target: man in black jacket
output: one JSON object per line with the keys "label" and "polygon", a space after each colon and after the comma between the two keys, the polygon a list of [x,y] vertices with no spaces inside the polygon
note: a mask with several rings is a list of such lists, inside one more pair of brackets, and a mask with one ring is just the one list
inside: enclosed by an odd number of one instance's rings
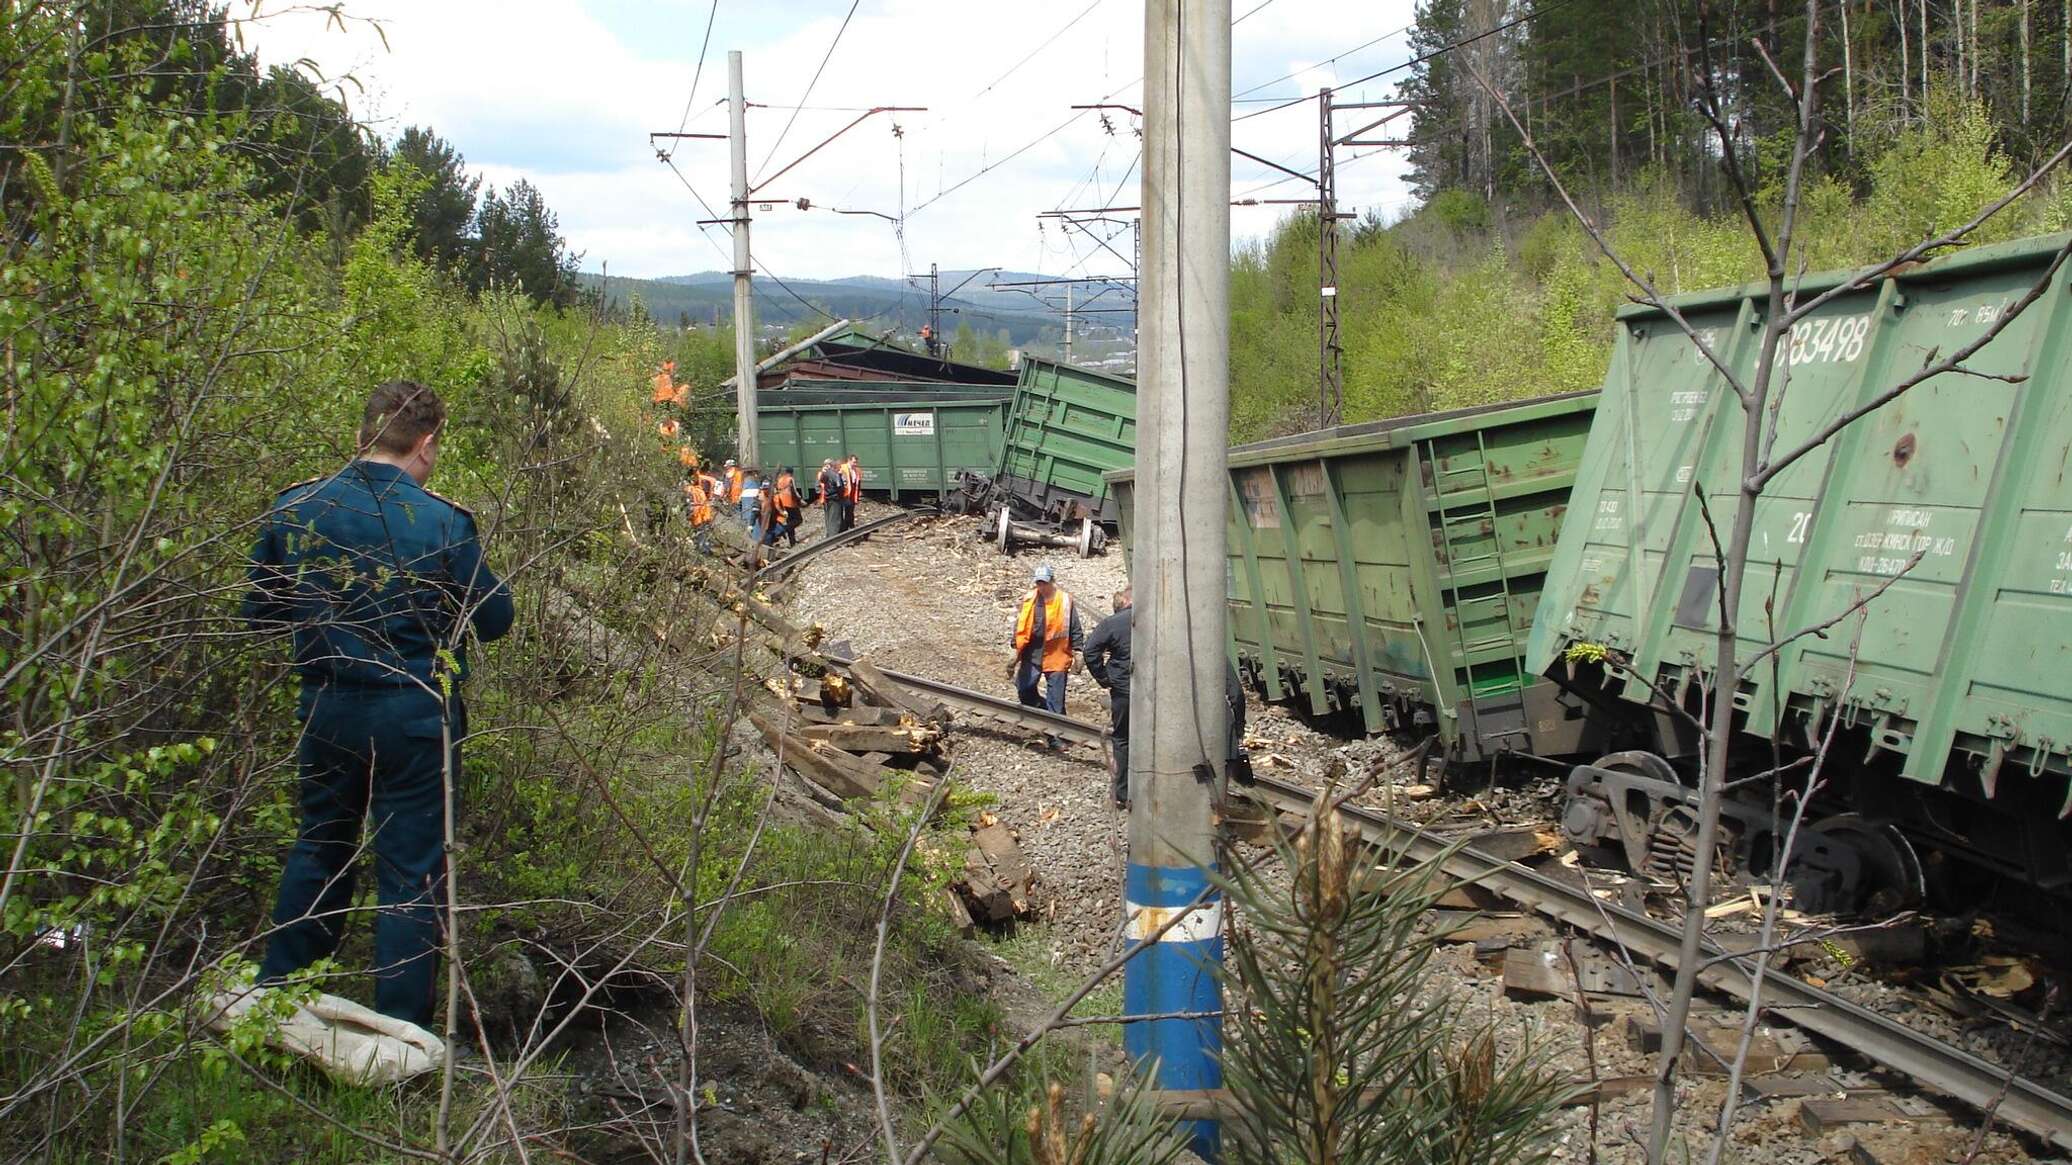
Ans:
{"label": "man in black jacket", "polygon": [[1131,590],[1127,587],[1113,595],[1114,613],[1099,623],[1084,643],[1083,656],[1087,671],[1099,686],[1109,692],[1113,749],[1115,765],[1111,786],[1112,800],[1119,809],[1129,806],[1128,732],[1131,665],[1130,646],[1133,611]]}
{"label": "man in black jacket", "polygon": [[[1087,639],[1083,651],[1085,666],[1098,685],[1110,692],[1111,729],[1115,764],[1111,787],[1115,807],[1128,810],[1131,802],[1129,780],[1129,705],[1132,673],[1131,644],[1134,611],[1132,589],[1126,588],[1114,594],[1114,613],[1098,624]],[[1241,784],[1251,784],[1252,775],[1248,752],[1243,746],[1246,706],[1242,685],[1235,667],[1227,665],[1225,690],[1228,736],[1225,774]]]}

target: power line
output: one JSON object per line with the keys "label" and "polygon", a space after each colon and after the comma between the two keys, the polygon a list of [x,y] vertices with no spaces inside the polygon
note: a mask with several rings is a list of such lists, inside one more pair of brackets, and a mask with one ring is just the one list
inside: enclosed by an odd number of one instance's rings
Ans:
{"label": "power line", "polygon": [[980,89],[970,100],[975,101],[983,97],[1056,41],[1098,7],[1105,0],[1093,0],[1086,7],[1000,75]]}
{"label": "power line", "polygon": [[758,168],[759,172],[766,172],[778,149],[797,119],[800,110],[804,108],[860,4],[860,0],[852,0],[851,5],[800,100],[799,105],[793,108],[789,119],[773,144],[763,163]]}
{"label": "power line", "polygon": [[[1242,200],[1262,191],[1290,182],[1298,180],[1298,176],[1291,175],[1277,179],[1249,189],[1235,196],[1235,200]],[[1358,161],[1387,152],[1387,147],[1370,150],[1354,155],[1336,163],[1335,168],[1341,169]],[[1314,173],[1306,173],[1299,176],[1301,180],[1315,181]]]}
{"label": "power line", "polygon": [[[715,20],[719,0],[712,0],[705,31],[701,43],[699,58],[694,73],[693,83],[688,94],[677,132],[681,134],[689,122],[691,110],[699,84],[702,78],[702,70]],[[670,149],[671,157],[682,139],[678,138],[677,145],[672,145]]]}
{"label": "power line", "polygon": [[1236,102],[1248,95],[1284,81],[1293,79],[1315,69],[1334,63],[1343,58],[1365,50],[1384,41],[1414,30],[1417,26],[1413,23],[1384,34],[1355,47],[1319,61],[1307,67],[1253,86],[1234,94],[1232,100]]}
{"label": "power line", "polygon": [[[1458,39],[1394,65],[1344,83],[1338,88],[1350,88],[1403,70],[1516,27],[1545,14],[1570,5],[1576,0],[1543,0],[1537,8],[1482,32]],[[1317,95],[1311,94],[1239,116],[1232,121],[1238,122],[1262,116],[1314,100]]]}
{"label": "power line", "polygon": [[979,170],[946,188],[939,190],[937,194],[914,207],[907,214],[915,214],[997,168],[1018,157],[1082,119],[1087,111],[1082,110],[1075,112],[1063,122],[1005,156],[983,167]]}
{"label": "power line", "polygon": [[[769,269],[762,261],[751,258],[752,267],[801,304],[832,322],[842,322],[839,318],[807,300]],[[721,217],[667,155],[658,155],[711,219],[717,219]],[[732,263],[732,256],[711,237],[707,227],[700,223],[698,227],[701,234],[727,262]]]}
{"label": "power line", "polygon": [[1231,26],[1235,27],[1277,1],[1278,0],[1263,0],[1259,4],[1234,19]]}

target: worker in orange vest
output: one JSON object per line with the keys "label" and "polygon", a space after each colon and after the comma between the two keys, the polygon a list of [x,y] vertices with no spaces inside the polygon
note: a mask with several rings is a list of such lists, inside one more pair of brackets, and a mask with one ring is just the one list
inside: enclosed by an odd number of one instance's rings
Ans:
{"label": "worker in orange vest", "polygon": [[797,530],[802,521],[803,504],[793,471],[788,465],[780,469],[771,491],[772,499],[773,521],[766,535],[766,544],[774,547],[779,536],[784,536],[792,547],[797,545]]}
{"label": "worker in orange vest", "polygon": [[743,472],[734,459],[729,458],[724,461],[725,488],[724,501],[730,506],[737,506],[741,499]]}
{"label": "worker in orange vest", "polygon": [[841,471],[844,485],[841,509],[840,528],[845,531],[855,526],[857,507],[861,497],[862,475],[859,458],[852,451],[838,467]]}
{"label": "worker in orange vest", "polygon": [[[1022,706],[1043,708],[1064,715],[1067,678],[1075,656],[1083,646],[1083,635],[1073,597],[1056,585],[1053,568],[1045,563],[1034,568],[1032,589],[1022,600],[1013,629],[1013,660],[1010,671]],[[1061,747],[1057,737],[1046,735],[1046,744],[1054,750]]]}
{"label": "worker in orange vest", "polygon": [[709,527],[714,518],[712,480],[703,473],[694,471],[686,480],[683,486],[695,546],[700,553],[710,553]]}

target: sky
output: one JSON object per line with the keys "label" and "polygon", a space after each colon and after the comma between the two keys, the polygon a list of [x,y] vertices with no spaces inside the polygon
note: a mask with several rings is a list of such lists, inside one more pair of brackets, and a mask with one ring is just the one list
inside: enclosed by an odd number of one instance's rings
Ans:
{"label": "sky", "polygon": [[[502,187],[522,177],[541,189],[584,269],[643,279],[732,267],[728,229],[697,224],[724,214],[730,167],[725,140],[649,141],[651,131],[726,133],[727,51],[743,52],[751,181],[760,181],[752,241],[758,266],[779,277],[820,278],[995,266],[1050,275],[1126,273],[1127,227],[1064,230],[1042,211],[1137,204],[1137,119],[1127,112],[1074,112],[1069,106],[1105,102],[1142,107],[1142,0],[859,0],[838,41],[849,0],[420,0],[345,0],[342,21],[310,9],[265,7],[239,31],[265,64],[297,65],[329,79],[363,120],[390,140],[411,124],[428,126],[454,145],[487,184]],[[1415,0],[1233,0],[1234,147],[1309,173],[1317,163],[1317,104],[1246,116],[1404,62]],[[1340,210],[1396,217],[1412,206],[1400,150],[1340,147]],[[1233,197],[1301,198],[1312,188],[1256,161],[1233,157]],[[1240,205],[1231,211],[1234,241],[1259,238],[1293,207]],[[874,106],[925,106],[925,111],[872,115],[784,174],[775,173]],[[1338,94],[1338,101],[1390,99],[1401,72]],[[1340,111],[1339,133],[1358,128],[1359,111]]]}

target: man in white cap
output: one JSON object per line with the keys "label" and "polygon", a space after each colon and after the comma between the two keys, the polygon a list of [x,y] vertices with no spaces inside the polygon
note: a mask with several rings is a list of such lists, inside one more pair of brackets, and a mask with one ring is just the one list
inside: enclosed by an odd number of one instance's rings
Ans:
{"label": "man in white cap", "polygon": [[[1043,707],[1062,716],[1065,710],[1066,683],[1075,655],[1083,647],[1083,635],[1073,596],[1056,585],[1053,567],[1045,563],[1034,568],[1032,589],[1020,605],[1013,629],[1013,661],[1010,671],[1022,706]],[[1051,748],[1060,747],[1055,737],[1046,738]]]}

